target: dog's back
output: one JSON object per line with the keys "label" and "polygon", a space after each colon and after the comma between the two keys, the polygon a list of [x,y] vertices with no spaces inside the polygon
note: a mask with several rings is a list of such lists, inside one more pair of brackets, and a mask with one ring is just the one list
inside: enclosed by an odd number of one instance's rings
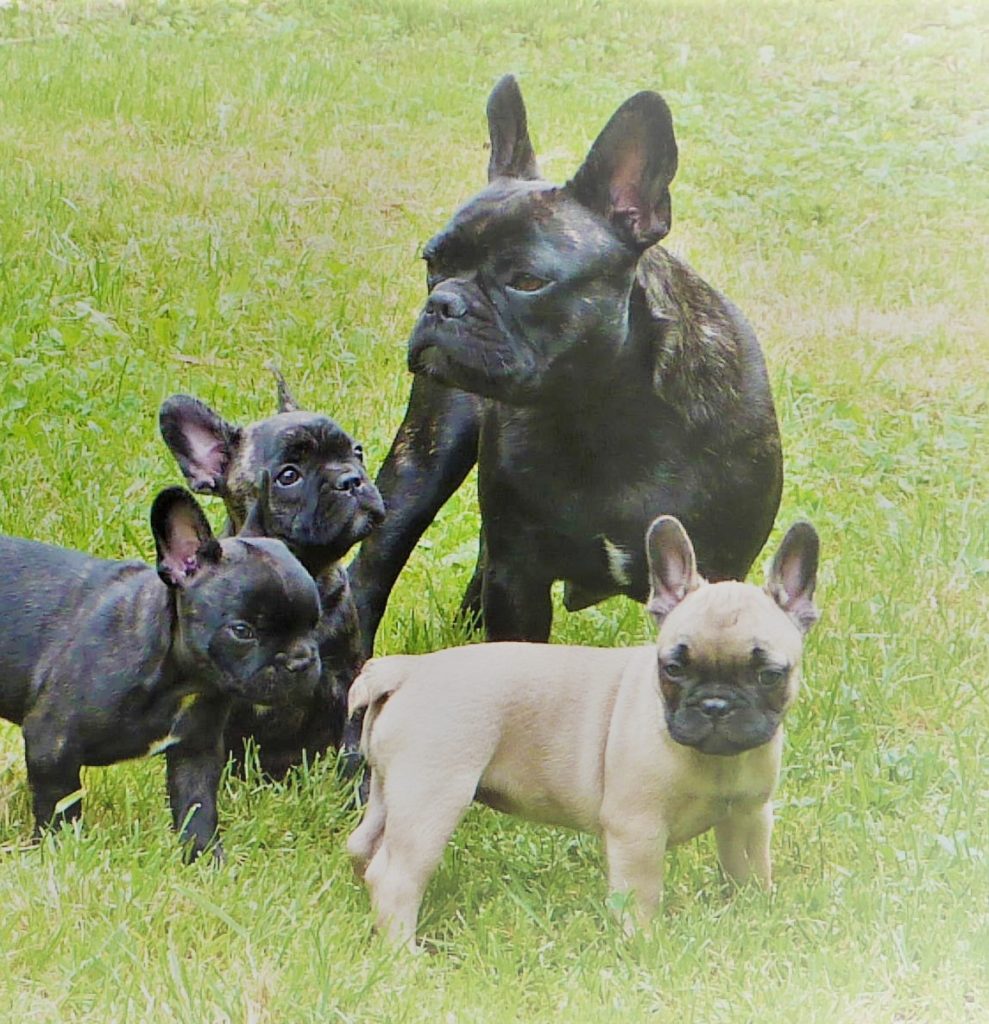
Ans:
{"label": "dog's back", "polygon": [[[405,771],[429,764],[428,770],[474,771],[479,784],[478,798],[503,808],[511,793],[520,790],[519,779],[529,777],[529,790],[539,796],[531,806],[513,810],[535,820],[556,821],[558,805],[576,802],[591,809],[598,801],[611,711],[630,666],[655,657],[653,647],[612,649],[510,642],[463,646],[418,656],[402,655],[375,659],[368,663],[351,690],[351,712],[366,709],[361,748],[373,769]],[[588,750],[600,752],[592,757],[580,756]],[[581,806],[578,817],[591,817]]]}
{"label": "dog's back", "polygon": [[19,538],[0,536],[0,609],[0,717],[21,724],[36,667],[54,647],[62,647],[74,638],[77,632],[75,625],[88,611],[87,598],[94,594],[105,593],[113,584],[138,572],[152,573],[148,566],[139,562],[118,562],[96,558],[77,551]]}

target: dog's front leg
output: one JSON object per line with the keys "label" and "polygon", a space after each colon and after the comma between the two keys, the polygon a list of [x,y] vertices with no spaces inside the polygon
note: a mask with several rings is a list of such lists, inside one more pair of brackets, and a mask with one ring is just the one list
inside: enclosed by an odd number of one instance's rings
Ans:
{"label": "dog's front leg", "polygon": [[223,764],[223,745],[218,741],[210,750],[188,750],[181,744],[166,751],[168,791],[174,829],[179,833],[180,842],[186,847],[186,859],[190,862],[195,860],[212,844],[213,857],[219,864],[223,859],[222,849],[217,836],[217,792]]}
{"label": "dog's front leg", "polygon": [[365,541],[348,571],[359,615],[366,656],[371,656],[374,637],[393,585],[419,538],[477,460],[481,398],[444,385],[419,374],[414,378],[406,414],[375,481],[388,510],[384,521]]}
{"label": "dog's front leg", "polygon": [[167,783],[173,825],[186,849],[186,860],[193,861],[212,845],[213,858],[218,864],[223,862],[222,848],[217,836],[217,794],[225,756],[223,729],[230,706],[227,700],[201,698],[186,714],[182,722],[182,739],[166,749]]}
{"label": "dog's front leg", "polygon": [[360,630],[355,609],[349,602],[346,609],[335,610],[331,620],[325,611],[329,602],[323,600],[324,614],[323,625],[332,625],[326,640],[320,645],[321,673],[318,698],[319,714],[312,726],[315,734],[309,748],[312,753],[331,747],[342,750],[342,767],[346,777],[354,776],[362,761],[358,752],[363,715],[349,720],[347,708],[349,690],[364,663]]}
{"label": "dog's front leg", "polygon": [[719,860],[727,876],[736,884],[741,885],[753,879],[768,889],[771,885],[771,863],[770,842],[773,824],[773,810],[771,802],[767,802],[752,809],[736,810],[715,826],[716,840]]}
{"label": "dog's front leg", "polygon": [[625,823],[604,832],[604,838],[608,870],[609,888],[613,897],[619,897],[616,909],[626,935],[633,935],[637,927],[646,927],[658,911],[663,892],[663,861],[667,840],[667,830],[661,825],[652,821],[647,828],[628,827],[633,823]]}

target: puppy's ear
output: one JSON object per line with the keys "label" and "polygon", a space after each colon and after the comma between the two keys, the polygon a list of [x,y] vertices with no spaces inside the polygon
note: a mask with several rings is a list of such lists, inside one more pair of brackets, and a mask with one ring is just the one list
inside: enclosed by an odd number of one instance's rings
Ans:
{"label": "puppy's ear", "polygon": [[787,532],[773,560],[767,578],[766,591],[796,624],[805,635],[819,618],[819,612],[813,601],[819,557],[819,538],[813,526],[807,522],[796,522]]}
{"label": "puppy's ear", "polygon": [[201,401],[186,395],[176,395],[169,398],[162,404],[159,414],[160,433],[176,460],[190,487],[195,493],[214,493],[222,496],[225,492],[226,473],[241,438],[241,430],[226,421]]}
{"label": "puppy's ear", "polygon": [[502,77],[494,87],[486,105],[491,149],[488,171],[489,182],[502,176],[529,180],[536,179],[540,176],[528,132],[526,111],[518,84],[514,76],[509,74]]}
{"label": "puppy's ear", "polygon": [[653,521],[647,532],[646,545],[651,587],[647,608],[659,624],[687,595],[701,584],[702,578],[697,574],[695,553],[689,538],[681,523],[673,516],[662,516]]}
{"label": "puppy's ear", "polygon": [[265,367],[270,370],[275,377],[277,389],[278,409],[279,413],[295,412],[299,411],[300,407],[298,403],[290,391],[284,378],[277,366],[272,362],[267,362]]}
{"label": "puppy's ear", "polygon": [[267,469],[262,469],[258,475],[256,483],[256,498],[249,511],[243,526],[238,532],[239,537],[269,537],[268,526],[270,519],[270,474]]}
{"label": "puppy's ear", "polygon": [[672,220],[669,186],[676,172],[678,156],[670,111],[664,100],[656,92],[639,92],[625,102],[614,114],[593,145],[584,163],[567,187],[581,203],[608,219],[616,232],[630,247],[641,251],[668,235]]}
{"label": "puppy's ear", "polygon": [[214,536],[208,520],[193,496],[182,487],[170,487],[160,492],[153,502],[150,517],[157,553],[157,570],[160,577],[169,587],[183,587],[206,567],[218,564],[222,555],[221,546]]}

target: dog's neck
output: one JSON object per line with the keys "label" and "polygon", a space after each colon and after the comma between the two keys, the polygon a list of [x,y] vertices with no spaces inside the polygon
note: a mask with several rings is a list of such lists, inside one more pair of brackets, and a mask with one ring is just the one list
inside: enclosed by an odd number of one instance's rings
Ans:
{"label": "dog's neck", "polygon": [[719,421],[737,405],[742,391],[742,354],[739,347],[739,325],[728,318],[720,301],[711,301],[717,294],[685,265],[656,244],[644,253],[638,264],[630,304],[630,336],[633,340],[647,339],[652,363],[652,385],[654,393],[671,406],[691,425],[701,427]]}

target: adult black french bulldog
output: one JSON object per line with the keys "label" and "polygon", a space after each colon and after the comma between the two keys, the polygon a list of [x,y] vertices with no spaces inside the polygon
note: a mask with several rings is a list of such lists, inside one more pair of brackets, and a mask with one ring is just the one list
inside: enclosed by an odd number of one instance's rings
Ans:
{"label": "adult black french bulldog", "polygon": [[602,131],[575,177],[562,188],[539,179],[519,86],[507,75],[492,92],[487,109],[491,143],[488,186],[456,212],[451,222],[425,246],[429,296],[409,341],[409,367],[416,374],[406,415],[376,481],[390,510],[388,520],[363,546],[350,571],[366,643],[370,647],[394,581],[423,530],[477,460],[482,524],[479,562],[462,607],[482,611],[488,639],[547,640],[551,624],[550,586],[557,579],[565,580],[565,606],[574,611],[619,593],[644,602],[649,582],[640,538],[656,510],[679,517],[695,543],[700,573],[712,580],[743,578],[771,530],[780,497],[782,470],[777,422],[760,347],[739,310],[656,243],[670,231],[670,185],[678,163],[669,107],[657,93],[641,92],[622,105]]}
{"label": "adult black french bulldog", "polygon": [[81,765],[104,765],[164,750],[172,820],[193,859],[211,844],[218,859],[216,792],[226,755],[221,736],[233,698],[270,705],[308,699],[319,678],[319,655],[315,632],[321,610],[315,582],[281,542],[264,539],[216,539],[195,499],[182,487],[162,490],[153,503],[150,519],[158,556],[157,572],[142,562],[104,560],[66,549],[16,538],[0,537],[0,716],[22,725],[36,830],[80,816],[81,800],[60,805],[79,790]]}
{"label": "adult black french bulldog", "polygon": [[232,425],[199,400],[180,394],[165,400],[160,411],[160,431],[193,491],[221,496],[227,508],[230,533],[241,533],[257,502],[257,481],[265,473],[269,481],[263,515],[253,515],[251,532],[283,540],[316,580],[323,609],[318,632],[322,673],[311,701],[261,709],[243,701],[234,706],[226,731],[227,750],[241,763],[247,738],[257,741],[261,768],[277,779],[291,767],[330,748],[342,747],[349,753],[348,768],[356,763],[360,723],[346,727],[347,692],[364,661],[356,609],[340,559],[384,518],[383,500],[364,469],[362,449],[333,420],[322,414],[301,411],[278,372],[279,413],[245,427]]}

